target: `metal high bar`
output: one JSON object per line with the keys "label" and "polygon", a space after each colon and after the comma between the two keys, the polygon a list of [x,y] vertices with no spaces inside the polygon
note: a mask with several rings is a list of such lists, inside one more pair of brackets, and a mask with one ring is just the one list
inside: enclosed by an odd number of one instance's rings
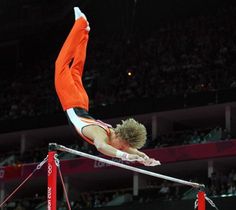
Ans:
{"label": "metal high bar", "polygon": [[169,176],[164,175],[157,173],[156,173],[142,169],[127,165],[103,158],[95,156],[82,152],[72,149],[65,147],[65,146],[54,143],[49,143],[49,148],[51,148],[51,150],[56,150],[64,152],[67,152],[76,155],[98,161],[121,168],[132,171],[142,174],[155,177],[173,182],[181,184],[190,186],[194,188],[204,189],[206,185],[193,182],[187,181]]}

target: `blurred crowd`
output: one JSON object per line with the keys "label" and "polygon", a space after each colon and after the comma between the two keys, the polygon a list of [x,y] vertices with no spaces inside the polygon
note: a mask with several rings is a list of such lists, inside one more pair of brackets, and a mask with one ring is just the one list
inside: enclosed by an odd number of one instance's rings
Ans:
{"label": "blurred crowd", "polygon": [[230,133],[226,128],[222,130],[222,128],[218,126],[214,128],[206,128],[191,130],[184,130],[172,132],[167,134],[159,135],[154,139],[148,139],[146,147],[149,148],[160,148],[165,147],[182,145],[193,144],[200,144],[222,140],[230,140],[232,137]]}
{"label": "blurred crowd", "polygon": [[[166,181],[149,181],[146,187],[139,190],[139,194],[135,196],[132,193],[132,189],[116,189],[107,191],[89,192],[83,192],[79,193],[78,199],[70,200],[70,204],[72,209],[91,209],[100,207],[117,206],[129,204],[137,204],[148,203],[157,200],[171,201],[175,200],[188,199],[195,199],[196,195],[196,191],[194,194],[194,197],[188,197],[189,188],[183,185],[173,183]],[[236,196],[236,172],[234,168],[230,171],[216,171],[212,173],[206,186],[207,192],[206,190],[207,195],[212,197],[223,196]],[[42,195],[35,194],[34,198],[25,198],[21,200],[13,201],[7,204],[7,209],[12,210],[19,210],[36,209],[37,206],[41,206],[45,205],[46,197]],[[58,210],[64,210],[68,209],[67,204],[64,198],[61,198],[58,202]],[[198,178],[196,176],[196,181]]]}
{"label": "blurred crowd", "polygon": [[[84,83],[89,94],[90,98],[90,106],[94,106],[112,104],[120,102],[125,102],[131,99],[160,98],[175,95],[184,95],[204,91],[214,91],[236,87],[236,76],[235,71],[236,63],[235,59],[236,53],[236,39],[235,20],[236,8],[232,7],[227,9],[221,9],[217,14],[211,15],[194,16],[183,20],[171,20],[165,21],[156,28],[150,29],[146,32],[130,34],[111,34],[105,37],[101,35],[93,37],[92,33],[88,48],[87,59],[84,76]],[[58,49],[54,49],[45,38],[34,37],[37,43],[40,43],[42,49],[35,51],[29,43],[25,42],[20,57],[21,58],[16,64],[16,71],[8,71],[12,73],[0,72],[3,79],[0,83],[1,90],[0,95],[0,120],[13,119],[46,115],[61,111],[61,108],[54,90],[54,63]],[[29,49],[29,53],[24,53],[24,48]]]}
{"label": "blurred crowd", "polygon": [[236,173],[235,169],[232,169],[229,173],[221,172],[214,172],[211,174],[209,186],[209,191],[211,196],[226,195],[236,195]]}

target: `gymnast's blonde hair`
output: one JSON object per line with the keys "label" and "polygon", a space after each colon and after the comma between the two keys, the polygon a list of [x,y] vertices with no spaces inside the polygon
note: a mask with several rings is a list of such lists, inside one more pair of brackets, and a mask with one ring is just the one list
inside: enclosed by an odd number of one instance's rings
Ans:
{"label": "gymnast's blonde hair", "polygon": [[120,138],[128,143],[130,147],[139,149],[144,146],[145,142],[146,144],[147,133],[146,129],[144,125],[131,118],[123,121],[122,119],[122,124],[117,124],[116,128],[114,130],[116,135],[120,137]]}

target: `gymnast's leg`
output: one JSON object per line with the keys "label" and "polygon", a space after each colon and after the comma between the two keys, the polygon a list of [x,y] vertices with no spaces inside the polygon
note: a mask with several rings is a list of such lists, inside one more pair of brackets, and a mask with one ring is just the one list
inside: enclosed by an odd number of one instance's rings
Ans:
{"label": "gymnast's leg", "polygon": [[[78,7],[74,8],[75,12],[75,16],[76,20],[73,27],[68,36],[60,52],[56,61],[55,68],[55,85],[57,93],[61,103],[64,110],[75,107],[79,107],[88,110],[88,97],[86,92],[84,89],[82,82],[82,75],[85,61],[86,57],[86,51],[88,39],[89,26],[85,16],[79,9]],[[73,61],[71,67],[69,66],[72,59]]]}

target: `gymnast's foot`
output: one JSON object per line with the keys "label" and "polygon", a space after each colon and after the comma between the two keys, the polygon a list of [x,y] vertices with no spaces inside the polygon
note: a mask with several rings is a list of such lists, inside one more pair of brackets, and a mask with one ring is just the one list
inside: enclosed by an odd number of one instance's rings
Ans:
{"label": "gymnast's foot", "polygon": [[89,31],[90,31],[89,22],[88,22],[86,17],[84,13],[82,13],[80,9],[78,8],[80,7],[74,7],[74,10],[75,20],[80,19],[78,18],[82,17],[87,21],[87,25],[86,30]]}

